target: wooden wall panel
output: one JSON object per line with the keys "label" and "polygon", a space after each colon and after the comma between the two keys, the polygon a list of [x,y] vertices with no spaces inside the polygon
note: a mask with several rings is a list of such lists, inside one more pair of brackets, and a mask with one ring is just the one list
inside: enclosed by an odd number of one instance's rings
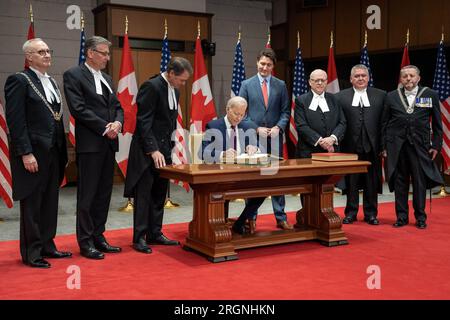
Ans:
{"label": "wooden wall panel", "polygon": [[349,0],[345,1],[336,1],[336,21],[335,52],[337,54],[347,54],[357,52],[360,48],[360,38],[361,40],[360,29],[361,20],[360,13],[361,12],[360,5],[360,0]]}
{"label": "wooden wall panel", "polygon": [[419,0],[418,9],[420,13],[418,16],[418,44],[437,43],[441,40],[442,25],[437,22],[440,21],[449,20],[449,16],[450,12],[445,13],[442,9],[444,7],[444,3],[448,3],[448,0]]}
{"label": "wooden wall panel", "polygon": [[406,41],[406,35],[408,27],[410,32],[409,45],[414,46],[418,44],[418,15],[420,15],[418,1],[404,0],[396,0],[394,1],[389,1],[389,19],[388,48],[395,48],[395,49],[403,47]]}
{"label": "wooden wall panel", "polygon": [[443,7],[441,19],[441,23],[440,23],[444,28],[445,38],[445,42],[448,44],[450,44],[450,1],[446,1],[444,0],[443,3]]}
{"label": "wooden wall panel", "polygon": [[295,59],[295,57],[297,46],[297,30],[300,34],[300,45],[302,52],[302,58],[310,58],[312,49],[311,42],[311,10],[300,10],[300,6],[298,5],[296,0],[290,0],[288,4],[288,52],[289,60]]}
{"label": "wooden wall panel", "polygon": [[111,12],[112,25],[112,35],[121,36],[124,32],[124,26],[125,16],[128,15],[129,25],[129,36],[133,37],[155,39],[162,38],[164,34],[164,19],[167,19],[169,38],[175,40],[183,40],[194,41],[197,34],[197,22],[200,21],[201,35],[202,40],[205,38],[210,39],[210,31],[208,25],[208,17],[202,17],[189,15],[171,14],[166,13],[123,9],[113,8]]}
{"label": "wooden wall panel", "polygon": [[[360,47],[362,47],[364,43],[364,34],[366,29],[367,29],[368,39],[368,50],[370,51],[385,50],[388,45],[388,31],[389,27],[388,22],[389,21],[388,17],[389,13],[388,0],[361,0],[361,38]],[[370,16],[367,13],[367,8],[371,5],[379,5],[381,12],[381,29],[376,29],[368,30],[367,27],[367,18]]]}
{"label": "wooden wall panel", "polygon": [[312,57],[322,57],[327,56],[329,52],[330,42],[330,32],[335,30],[335,0],[328,0],[328,5],[327,7],[311,9],[311,35]]}

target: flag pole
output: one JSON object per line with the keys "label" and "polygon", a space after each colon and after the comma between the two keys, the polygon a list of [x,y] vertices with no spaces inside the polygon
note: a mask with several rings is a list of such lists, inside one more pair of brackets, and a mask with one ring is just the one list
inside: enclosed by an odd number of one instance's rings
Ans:
{"label": "flag pole", "polygon": [[[164,204],[164,208],[167,209],[171,209],[176,208],[181,206],[177,203],[172,201],[170,197],[170,193],[171,183],[168,183],[166,199]],[[164,38],[166,38],[168,34],[168,30],[167,19],[165,19],[164,22]],[[198,28],[200,28],[199,25],[199,21],[198,24]]]}
{"label": "flag pole", "polygon": [[[117,211],[124,213],[130,213],[134,211],[134,206],[132,201],[130,197],[127,200],[127,202],[124,207],[121,208]],[[125,34],[127,37],[128,33],[128,18],[126,14],[125,19]]]}

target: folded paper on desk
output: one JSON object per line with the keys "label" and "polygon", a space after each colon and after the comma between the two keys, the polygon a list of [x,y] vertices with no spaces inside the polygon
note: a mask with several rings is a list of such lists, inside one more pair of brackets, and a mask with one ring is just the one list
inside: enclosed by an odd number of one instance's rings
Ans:
{"label": "folded paper on desk", "polygon": [[336,153],[330,152],[332,153],[312,153],[312,160],[327,161],[351,161],[358,160],[358,156],[357,154],[347,153]]}

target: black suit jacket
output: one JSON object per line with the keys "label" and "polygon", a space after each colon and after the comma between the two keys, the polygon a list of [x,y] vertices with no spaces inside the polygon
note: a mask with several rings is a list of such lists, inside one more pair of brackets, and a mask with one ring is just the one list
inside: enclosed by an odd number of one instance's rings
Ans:
{"label": "black suit jacket", "polygon": [[[413,113],[409,114],[406,111],[397,90],[389,92],[386,98],[385,106],[382,117],[382,149],[387,151],[388,173],[389,188],[393,192],[395,179],[391,179],[395,172],[397,165],[400,156],[406,156],[400,154],[403,144],[410,143],[414,145],[420,164],[427,178],[427,189],[436,186],[443,184],[442,176],[435,163],[431,159],[428,152],[430,148],[440,151],[442,146],[443,136],[443,131],[439,100],[438,94],[433,90],[426,88],[421,97],[424,98],[430,98],[432,102],[432,108],[427,108],[415,107]],[[407,99],[404,93],[404,89],[401,89],[401,94],[407,104]],[[418,93],[423,89],[419,86]],[[431,129],[430,126],[430,118],[431,120]]]}
{"label": "black suit jacket", "polygon": [[[51,113],[45,104],[30,85],[27,79],[21,74],[10,75],[5,84],[5,90],[6,103],[5,107],[6,118],[10,134],[10,157],[13,185],[13,200],[22,200],[31,194],[39,185],[42,179],[48,175],[46,169],[48,166],[50,148],[56,145],[59,153],[60,183],[64,176],[64,169],[67,163],[67,156],[66,143],[64,131],[63,121],[55,121]],[[37,160],[39,169],[37,173],[31,173],[26,170],[23,163],[21,156],[32,152]],[[45,96],[45,91],[38,77],[33,71],[28,69],[24,71],[29,77],[44,98]],[[52,78],[52,84],[56,91],[59,91],[55,82]],[[56,140],[60,141],[60,145],[56,144]]]}
{"label": "black suit jacket", "polygon": [[[178,114],[177,110],[170,110],[168,99],[168,87],[167,83],[161,75],[157,75],[146,81],[142,84],[138,92],[136,101],[138,109],[136,119],[136,128],[132,140],[130,148],[125,186],[124,197],[133,197],[133,189],[144,171],[149,167],[155,168],[153,161],[149,153],[156,151],[161,152],[165,158],[166,164],[172,164],[171,154],[174,143],[172,140],[172,134],[176,128],[176,121]],[[179,91],[175,89],[177,104],[179,100]]]}
{"label": "black suit jacket", "polygon": [[[200,158],[205,160],[208,163],[220,161],[220,153],[231,147],[232,143],[229,138],[224,117],[207,122],[205,134],[203,136],[201,152]],[[239,131],[239,142],[241,153],[245,153],[245,148],[249,145],[257,146],[257,138],[256,131],[251,124],[246,121],[242,121],[236,126]],[[215,140],[219,138],[219,141]]]}
{"label": "black suit jacket", "polygon": [[343,139],[346,128],[346,120],[342,108],[338,105],[335,96],[326,92],[325,97],[330,111],[328,112],[322,113],[319,108],[315,111],[309,109],[309,106],[313,98],[313,94],[311,91],[295,98],[295,117],[294,117],[299,139],[297,146],[297,157],[302,158],[310,158],[312,152],[327,152],[318,145],[314,146],[320,137],[326,138],[332,134],[335,135],[338,140],[338,145],[334,145],[335,152],[339,151],[339,146]]}
{"label": "black suit jacket", "polygon": [[64,82],[64,90],[68,106],[71,114],[75,120],[75,132],[76,144],[75,148],[77,153],[81,153],[98,152],[109,146],[115,151],[118,151],[118,138],[112,140],[103,135],[107,123],[118,121],[123,125],[124,117],[123,110],[113,88],[111,77],[102,72],[103,76],[110,86],[114,93],[111,93],[103,86],[102,95],[96,93],[94,77],[87,67],[83,63],[66,71],[63,76]]}
{"label": "black suit jacket", "polygon": [[341,147],[341,151],[351,153],[355,153],[357,140],[360,134],[362,125],[364,124],[367,131],[372,150],[378,155],[381,147],[380,143],[381,129],[381,118],[384,106],[384,101],[386,96],[386,92],[377,88],[367,87],[367,93],[370,104],[370,107],[364,107],[363,114],[364,118],[362,118],[361,107],[356,107],[352,106],[354,91],[353,87],[341,91],[336,94],[335,95],[337,101],[344,113],[347,123],[345,135]]}

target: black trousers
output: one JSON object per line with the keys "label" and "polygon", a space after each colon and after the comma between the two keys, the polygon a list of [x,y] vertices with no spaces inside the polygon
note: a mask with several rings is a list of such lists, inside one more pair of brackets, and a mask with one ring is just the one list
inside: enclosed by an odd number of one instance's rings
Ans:
{"label": "black trousers", "polygon": [[415,146],[405,142],[401,150],[394,177],[395,181],[394,183],[395,201],[397,220],[408,221],[409,210],[408,205],[408,196],[410,181],[411,177],[413,189],[413,201],[414,215],[417,221],[426,221],[427,216],[425,212],[426,194],[426,176],[420,165]]}
{"label": "black trousers", "polygon": [[134,188],[134,193],[133,238],[133,242],[136,243],[141,239],[145,239],[149,241],[161,235],[162,223],[163,223],[164,205],[166,197],[168,185],[168,179],[161,178],[158,173],[154,171],[149,167],[144,172]]}
{"label": "black trousers", "polygon": [[[347,198],[345,211],[345,215],[349,217],[356,217],[359,209],[359,190],[361,186],[363,190],[363,210],[365,218],[377,217],[378,209],[378,192],[377,188],[379,184],[377,173],[373,165],[368,167],[368,172],[360,174],[350,174],[346,176],[346,183],[347,191],[346,189]],[[358,160],[370,161],[373,164],[375,162],[373,153],[358,153]]]}
{"label": "black trousers", "polygon": [[246,203],[245,207],[243,211],[236,222],[238,226],[239,225],[243,225],[247,219],[252,219],[254,218],[254,214],[262,204],[265,201],[266,197],[259,197],[257,198],[250,198],[246,199]]}
{"label": "black trousers", "polygon": [[88,153],[81,153],[77,154],[78,179],[77,184],[77,215],[76,224],[77,240],[80,248],[94,247],[94,241],[100,241],[104,240],[103,234],[105,229],[113,186],[114,164],[115,162],[114,153],[111,148],[107,147],[102,152]]}
{"label": "black trousers", "polygon": [[[56,148],[51,148],[49,157],[48,168],[39,167],[39,170],[45,170],[49,175],[44,176],[38,188],[28,197],[20,201],[20,250],[23,262],[32,262],[38,259],[42,258],[42,251],[47,252],[52,252],[57,249],[53,240],[56,234],[59,191],[59,156]],[[42,166],[41,162],[38,166]]]}

